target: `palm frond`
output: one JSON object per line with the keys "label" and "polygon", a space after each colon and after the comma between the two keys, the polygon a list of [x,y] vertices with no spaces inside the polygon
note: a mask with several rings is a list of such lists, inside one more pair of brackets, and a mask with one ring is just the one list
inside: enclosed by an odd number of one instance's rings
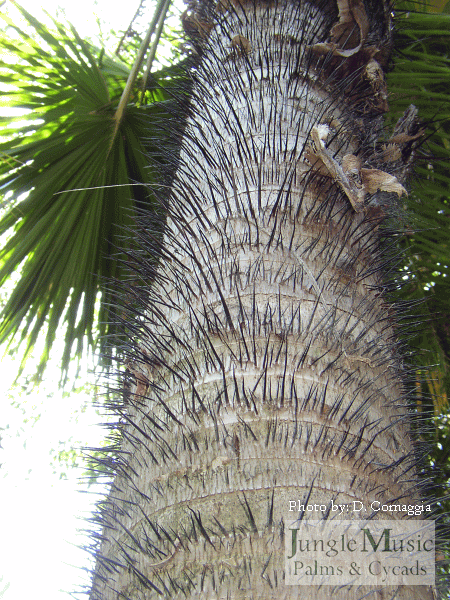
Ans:
{"label": "palm frond", "polygon": [[24,10],[19,9],[36,34],[31,37],[3,14],[7,27],[0,35],[0,47],[14,58],[0,68],[0,84],[5,91],[3,104],[24,112],[19,117],[0,116],[0,186],[7,211],[0,222],[0,234],[11,235],[0,252],[0,284],[4,285],[20,267],[21,275],[3,309],[0,330],[0,340],[25,341],[27,354],[33,347],[41,331],[46,327],[46,343],[39,367],[41,373],[53,343],[63,335],[62,366],[64,380],[75,343],[78,356],[87,344],[94,345],[100,338],[100,352],[104,351],[106,335],[112,340],[118,333],[111,321],[111,292],[102,292],[97,315],[96,304],[100,281],[122,277],[120,261],[110,259],[117,246],[124,247],[123,229],[132,226],[136,203],[154,203],[148,184],[154,183],[155,171],[148,168],[147,156],[162,160],[160,149],[169,144],[165,132],[164,121],[170,118],[170,88],[182,71],[173,68],[154,74],[146,105],[137,106],[138,82],[125,112],[117,135],[113,139],[115,111],[130,71],[123,63],[113,60],[83,41],[72,27],[65,27],[53,20],[55,28],[52,32]]}

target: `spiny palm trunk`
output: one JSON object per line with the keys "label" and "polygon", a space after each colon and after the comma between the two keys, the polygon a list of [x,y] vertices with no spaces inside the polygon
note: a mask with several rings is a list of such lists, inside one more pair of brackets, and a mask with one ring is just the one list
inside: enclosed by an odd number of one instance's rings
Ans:
{"label": "spiny palm trunk", "polygon": [[[381,113],[387,109],[382,67],[390,40],[389,10],[381,3],[341,2],[338,9],[334,2],[280,2],[219,6],[213,17],[207,9],[185,16],[185,26],[196,32],[203,56],[194,74],[194,92],[178,169],[170,198],[169,217],[155,285],[138,296],[146,309],[134,331],[138,340],[130,367],[136,380],[123,414],[123,443],[117,462],[115,483],[103,510],[104,540],[98,550],[92,600],[196,597],[206,599],[360,598],[430,598],[424,588],[323,590],[284,585],[284,534],[291,500],[328,507],[312,514],[313,518],[331,517],[331,503],[418,503],[401,362],[392,322],[393,315],[383,300],[381,272],[391,265],[387,245],[379,240],[379,227],[388,203],[394,208],[404,188],[385,171],[402,167],[400,157],[385,165],[376,142],[382,131]],[[149,272],[144,254],[139,263],[144,282]]]}

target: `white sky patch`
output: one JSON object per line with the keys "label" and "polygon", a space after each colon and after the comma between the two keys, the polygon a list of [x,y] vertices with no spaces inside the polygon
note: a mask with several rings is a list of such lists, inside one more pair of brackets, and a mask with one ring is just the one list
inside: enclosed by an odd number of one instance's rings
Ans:
{"label": "white sky patch", "polygon": [[[93,390],[88,388],[68,394],[57,389],[59,374],[58,365],[50,365],[46,378],[37,391],[25,394],[18,385],[8,394],[7,387],[16,368],[13,357],[5,357],[2,362],[3,379],[1,387],[3,427],[0,480],[1,517],[0,522],[0,599],[5,600],[21,600],[28,598],[40,597],[43,589],[47,600],[69,600],[68,592],[79,591],[79,586],[88,585],[89,579],[83,568],[90,568],[89,555],[76,546],[90,543],[88,537],[77,532],[88,527],[85,519],[93,509],[100,486],[89,487],[81,480],[83,467],[73,468],[70,461],[66,464],[58,458],[58,450],[100,445],[106,432],[96,424],[106,419],[97,413],[92,405]],[[90,379],[85,372],[80,379]]]}
{"label": "white sky patch", "polygon": [[[74,1],[64,0],[47,0],[43,2],[32,0],[19,0],[19,4],[35,17],[39,19],[44,19],[44,10],[53,17],[59,18],[64,17],[68,21],[73,24],[81,36],[85,37],[94,38],[99,35],[99,27],[97,21],[97,16],[105,25],[104,34],[112,29],[117,31],[126,30],[134,15],[139,5],[139,0],[128,2],[117,3],[110,0],[78,0]],[[147,8],[150,15],[152,9],[151,2],[146,2]]]}

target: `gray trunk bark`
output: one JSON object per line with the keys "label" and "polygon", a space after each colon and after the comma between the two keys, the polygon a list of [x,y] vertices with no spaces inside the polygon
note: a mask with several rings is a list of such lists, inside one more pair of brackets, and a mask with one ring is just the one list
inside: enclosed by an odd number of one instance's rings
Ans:
{"label": "gray trunk bark", "polygon": [[[359,598],[432,598],[430,589],[381,587],[338,589],[289,586],[284,581],[284,539],[291,501],[328,507],[304,518],[332,518],[331,504],[363,503],[370,518],[378,504],[419,504],[402,364],[390,309],[383,298],[382,271],[390,259],[378,235],[384,202],[395,206],[401,184],[391,176],[391,191],[375,194],[368,169],[377,169],[381,189],[388,185],[376,142],[386,101],[382,76],[370,78],[365,69],[373,56],[383,62],[373,48],[390,43],[387,11],[370,17],[371,29],[367,36],[355,19],[356,42],[333,42],[347,57],[324,46],[339,15],[334,2],[250,4],[221,11],[212,30],[207,13],[188,17],[199,35],[203,56],[194,76],[194,94],[171,198],[161,264],[155,284],[147,293],[145,318],[141,318],[132,369],[136,382],[123,419],[123,437],[114,484],[102,511],[103,540],[98,550],[91,600],[170,598],[228,599]],[[398,519],[407,517],[403,512],[381,516]],[[340,516],[353,519],[361,515],[351,512]]]}

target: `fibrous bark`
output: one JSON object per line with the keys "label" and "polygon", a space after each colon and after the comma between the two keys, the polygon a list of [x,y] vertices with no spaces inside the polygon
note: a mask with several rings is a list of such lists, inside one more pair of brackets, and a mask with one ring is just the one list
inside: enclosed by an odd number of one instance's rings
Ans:
{"label": "fibrous bark", "polygon": [[[390,10],[381,2],[300,2],[221,3],[216,7],[203,6],[184,16],[202,57],[192,74],[194,89],[178,167],[169,200],[165,239],[159,251],[160,263],[152,288],[133,289],[142,313],[130,328],[134,346],[128,363],[135,382],[122,413],[122,445],[117,457],[115,481],[101,514],[104,536],[98,550],[91,600],[170,598],[290,599],[295,598],[431,598],[431,592],[420,588],[323,590],[284,585],[284,533],[291,500],[328,506],[313,518],[331,518],[331,503],[371,502],[416,504],[420,501],[404,382],[405,374],[395,328],[395,313],[382,298],[392,258],[384,216],[401,211],[402,182],[396,176],[406,159],[399,153],[385,165],[379,145],[387,103],[383,72],[391,39]],[[144,253],[154,245],[149,234],[137,259],[143,282],[153,274]]]}

